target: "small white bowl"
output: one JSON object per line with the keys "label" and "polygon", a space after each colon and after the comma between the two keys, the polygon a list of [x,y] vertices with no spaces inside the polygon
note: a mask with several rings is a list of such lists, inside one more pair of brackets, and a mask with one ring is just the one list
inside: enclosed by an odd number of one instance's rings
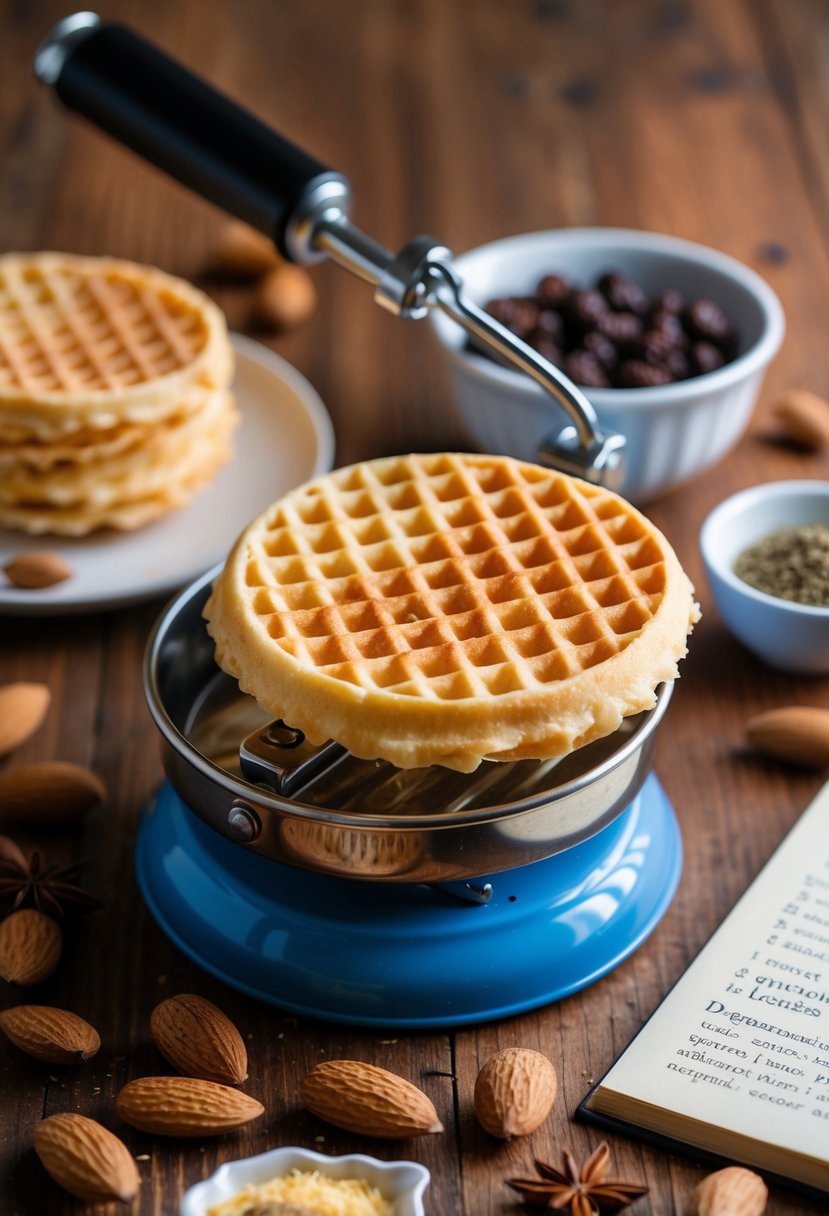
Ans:
{"label": "small white bowl", "polygon": [[700,535],[701,550],[712,594],[725,625],[745,646],[770,665],[794,673],[818,675],[829,672],[829,608],[801,604],[763,593],[736,576],[733,567],[741,552],[774,532],[815,522],[829,525],[829,481],[802,480],[761,484],[738,493],[723,501],[705,520]]}
{"label": "small white bowl", "polygon": [[248,1184],[260,1185],[293,1170],[314,1171],[333,1179],[356,1178],[365,1179],[393,1204],[394,1216],[424,1216],[423,1196],[430,1179],[429,1171],[423,1165],[407,1161],[384,1162],[371,1157],[357,1154],[335,1157],[328,1156],[298,1147],[281,1147],[262,1154],[222,1165],[211,1177],[190,1187],[181,1200],[180,1216],[205,1216],[210,1208],[237,1195]]}
{"label": "small white bowl", "polygon": [[[709,297],[721,306],[741,337],[738,357],[721,369],[669,385],[635,389],[584,389],[603,426],[626,436],[626,471],[620,493],[639,504],[656,498],[715,463],[738,441],[750,419],[765,369],[781,345],[785,327],[782,308],[774,292],[760,276],[728,255],[685,240],[644,231],[596,228],[544,231],[509,237],[472,250],[454,259],[468,296],[481,307],[494,297],[532,294],[541,276],[556,272],[582,286],[592,286],[605,271],[616,270],[636,281],[652,299],[669,286],[677,289],[689,300]],[[474,445],[483,450],[536,461],[542,442],[568,421],[563,409],[527,376],[468,350],[464,330],[436,310],[430,320],[450,366],[458,410]]]}

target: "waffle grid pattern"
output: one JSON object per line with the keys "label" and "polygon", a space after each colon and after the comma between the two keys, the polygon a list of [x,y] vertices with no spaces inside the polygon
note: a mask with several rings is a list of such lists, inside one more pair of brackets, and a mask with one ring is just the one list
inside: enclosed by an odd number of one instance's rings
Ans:
{"label": "waffle grid pattern", "polygon": [[205,347],[209,334],[198,310],[176,293],[110,263],[110,269],[85,274],[69,259],[63,264],[48,258],[27,260],[8,257],[0,261],[0,392],[20,391],[39,398],[83,392],[115,392],[152,381],[189,365]]}
{"label": "waffle grid pattern", "polygon": [[334,474],[275,505],[264,526],[251,532],[245,578],[253,611],[278,647],[297,661],[339,681],[423,700],[442,701],[498,696],[563,680],[614,657],[639,635],[657,609],[666,587],[665,557],[647,524],[621,499],[529,464],[474,462],[454,453],[365,463]]}

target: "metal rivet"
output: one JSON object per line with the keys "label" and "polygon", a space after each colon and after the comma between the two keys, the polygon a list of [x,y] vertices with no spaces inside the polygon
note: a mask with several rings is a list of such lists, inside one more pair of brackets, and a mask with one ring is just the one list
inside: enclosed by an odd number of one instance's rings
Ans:
{"label": "metal rivet", "polygon": [[250,805],[240,799],[235,799],[228,814],[227,825],[232,836],[241,843],[249,843],[255,840],[261,833],[261,823],[259,817]]}

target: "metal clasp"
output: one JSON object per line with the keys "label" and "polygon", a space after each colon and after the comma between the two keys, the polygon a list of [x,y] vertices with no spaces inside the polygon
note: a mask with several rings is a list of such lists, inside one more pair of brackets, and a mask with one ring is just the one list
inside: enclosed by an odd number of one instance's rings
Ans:
{"label": "metal clasp", "polygon": [[330,741],[318,747],[307,742],[303,732],[288,725],[280,718],[253,732],[243,740],[239,750],[240,765],[244,778],[254,784],[263,785],[278,794],[290,797],[323,772],[329,769],[349,752],[339,744]]}
{"label": "metal clasp", "polygon": [[375,302],[397,316],[417,320],[436,307],[465,329],[479,345],[483,345],[527,375],[552,396],[569,417],[569,424],[550,436],[539,453],[540,462],[616,490],[622,483],[624,435],[603,432],[591,401],[565,375],[487,313],[465,297],[462,281],[454,268],[450,249],[427,236],[418,236],[406,244],[395,256],[354,227],[336,204],[321,212],[303,230],[305,239],[315,251],[327,253],[334,261],[375,286]]}

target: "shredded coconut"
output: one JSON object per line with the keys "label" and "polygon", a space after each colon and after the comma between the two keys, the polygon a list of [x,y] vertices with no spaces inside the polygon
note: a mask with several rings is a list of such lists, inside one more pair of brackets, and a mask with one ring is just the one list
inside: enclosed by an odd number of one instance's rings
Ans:
{"label": "shredded coconut", "polygon": [[288,1174],[259,1185],[250,1184],[234,1197],[210,1208],[206,1216],[243,1216],[258,1205],[270,1203],[292,1205],[307,1209],[309,1216],[393,1216],[394,1206],[364,1179],[337,1179],[324,1176],[317,1171],[302,1171],[295,1169]]}

